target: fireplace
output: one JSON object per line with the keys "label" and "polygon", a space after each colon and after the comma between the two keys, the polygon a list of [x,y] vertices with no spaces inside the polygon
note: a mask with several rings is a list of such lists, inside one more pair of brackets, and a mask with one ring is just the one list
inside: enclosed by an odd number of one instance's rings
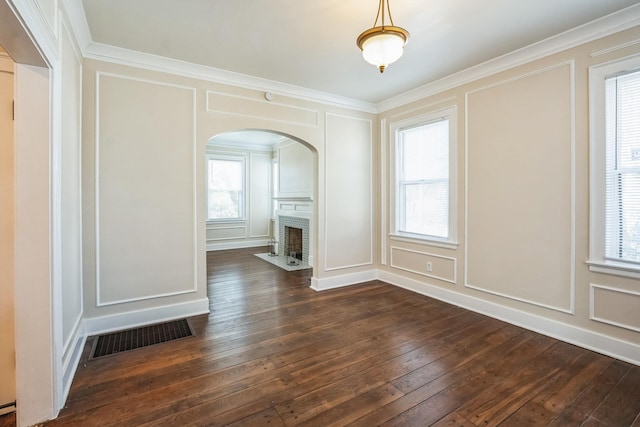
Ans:
{"label": "fireplace", "polygon": [[300,228],[285,226],[284,235],[285,248],[285,253],[288,257],[302,261],[303,257],[303,230]]}
{"label": "fireplace", "polygon": [[299,260],[302,264],[309,264],[309,250],[310,244],[309,219],[304,217],[296,216],[278,215],[279,234],[280,238],[279,251],[279,255],[285,257],[290,256],[292,252],[295,252],[295,258]]}

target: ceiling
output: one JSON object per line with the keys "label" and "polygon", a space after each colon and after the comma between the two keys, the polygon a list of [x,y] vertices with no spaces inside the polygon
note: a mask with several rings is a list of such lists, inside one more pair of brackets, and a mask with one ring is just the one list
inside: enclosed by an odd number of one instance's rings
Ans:
{"label": "ceiling", "polygon": [[360,33],[373,25],[377,8],[377,0],[128,0],[82,0],[92,42],[166,57],[371,103],[377,103],[439,79],[545,39],[638,3],[638,0],[390,0],[393,23],[408,30],[411,36],[403,57],[382,74],[373,66],[365,62],[354,41]]}
{"label": "ceiling", "polygon": [[213,146],[251,148],[259,150],[273,150],[276,144],[291,140],[289,138],[274,132],[255,130],[246,130],[240,131],[226,132],[215,136],[208,141],[208,145]]}

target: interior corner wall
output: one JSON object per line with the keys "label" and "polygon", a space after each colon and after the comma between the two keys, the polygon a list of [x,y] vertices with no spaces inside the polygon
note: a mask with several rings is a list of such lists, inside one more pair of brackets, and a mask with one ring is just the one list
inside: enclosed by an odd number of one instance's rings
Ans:
{"label": "interior corner wall", "polygon": [[[381,207],[381,256],[380,277],[388,282],[505,320],[589,348],[635,363],[640,363],[640,344],[638,283],[636,279],[591,272],[586,262],[589,258],[589,174],[590,170],[589,97],[589,67],[640,53],[640,26],[489,75],[484,74],[463,84],[380,114],[384,134],[381,155],[385,172],[381,178],[383,189],[382,199],[389,201]],[[459,244],[452,248],[426,242],[390,237],[393,206],[393,136],[388,133],[395,124],[448,106],[456,107],[459,112],[456,181],[458,214],[457,223]],[[434,268],[427,272],[427,262]]]}

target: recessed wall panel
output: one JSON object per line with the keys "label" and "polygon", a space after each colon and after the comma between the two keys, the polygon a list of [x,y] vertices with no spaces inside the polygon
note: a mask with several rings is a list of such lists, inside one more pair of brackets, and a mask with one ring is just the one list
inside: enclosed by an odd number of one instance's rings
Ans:
{"label": "recessed wall panel", "polygon": [[264,155],[250,154],[250,187],[252,190],[250,196],[249,210],[250,222],[250,237],[269,237],[269,230],[271,207],[271,193],[270,189],[271,175],[271,161],[270,156]]}
{"label": "recessed wall panel", "polygon": [[328,114],[326,120],[327,145],[326,150],[326,209],[325,213],[326,225],[326,243],[325,270],[337,269],[372,264],[372,168],[372,121],[343,116]]}
{"label": "recessed wall panel", "polygon": [[81,70],[80,59],[75,55],[70,37],[65,25],[61,25],[61,45],[62,91],[66,95],[62,98],[61,121],[61,131],[62,135],[60,148],[61,174],[61,184],[60,188],[61,198],[61,237],[62,313],[63,340],[66,345],[70,344],[74,329],[78,327],[83,310],[82,293],[82,262],[81,177],[81,132],[79,124],[81,113]]}
{"label": "recessed wall panel", "polygon": [[562,311],[573,310],[573,144],[573,87],[572,64],[567,63],[502,82],[467,93],[466,102],[466,200],[466,285],[479,290]]}
{"label": "recessed wall panel", "polygon": [[591,319],[601,322],[632,330],[640,333],[640,292],[634,292],[626,290],[591,284]]}
{"label": "recessed wall panel", "polygon": [[97,82],[96,189],[97,219],[97,304],[104,305],[195,291],[196,285],[195,279],[194,120],[194,89],[103,74],[98,74]]}
{"label": "recessed wall panel", "polygon": [[319,114],[316,110],[295,107],[274,101],[270,102],[252,98],[209,91],[207,94],[207,111],[225,115],[233,115],[266,119],[278,122],[285,122],[310,127],[317,127]]}

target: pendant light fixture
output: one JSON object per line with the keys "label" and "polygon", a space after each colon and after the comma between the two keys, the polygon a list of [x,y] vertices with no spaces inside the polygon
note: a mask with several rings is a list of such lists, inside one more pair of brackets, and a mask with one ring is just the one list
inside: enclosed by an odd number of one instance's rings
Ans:
{"label": "pendant light fixture", "polygon": [[[388,65],[396,61],[402,56],[404,47],[408,40],[410,34],[404,29],[394,25],[389,6],[389,0],[380,0],[377,15],[373,27],[362,32],[357,39],[357,45],[362,50],[364,59],[371,64],[377,66],[382,74]],[[390,25],[385,25],[385,16],[388,16]],[[379,26],[378,24],[379,19],[381,21]]]}

